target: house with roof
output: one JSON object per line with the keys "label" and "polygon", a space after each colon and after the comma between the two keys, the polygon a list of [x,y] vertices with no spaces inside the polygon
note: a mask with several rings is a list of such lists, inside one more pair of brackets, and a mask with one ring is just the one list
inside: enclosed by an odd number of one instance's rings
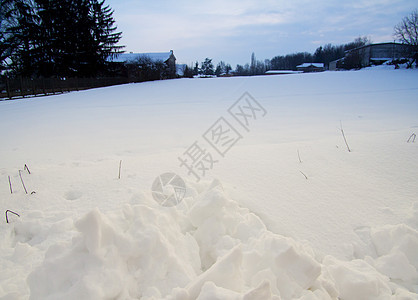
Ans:
{"label": "house with roof", "polygon": [[321,72],[325,70],[324,65],[323,63],[304,63],[302,64],[297,66],[296,69],[305,73],[310,72]]}
{"label": "house with roof", "polygon": [[168,78],[176,78],[176,58],[174,55],[173,50],[170,50],[170,52],[145,53],[122,53],[113,58],[111,62],[120,63],[124,63],[126,64],[138,62],[142,59],[147,59],[154,63],[158,62],[163,63],[167,66],[168,72]]}

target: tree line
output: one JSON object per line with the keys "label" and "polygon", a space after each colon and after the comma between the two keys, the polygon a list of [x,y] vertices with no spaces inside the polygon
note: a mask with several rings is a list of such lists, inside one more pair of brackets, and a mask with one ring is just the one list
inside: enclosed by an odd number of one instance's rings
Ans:
{"label": "tree line", "polygon": [[[276,56],[271,59],[267,59],[263,61],[257,60],[255,53],[252,53],[250,63],[242,65],[238,64],[234,70],[232,69],[231,65],[221,60],[215,67],[210,58],[206,58],[202,63],[195,62],[194,66],[187,66],[184,75],[185,77],[202,76],[227,76],[233,73],[234,75],[243,76],[261,75],[270,70],[295,70],[298,65],[308,62],[317,63],[324,63],[325,67],[327,68],[330,62],[344,57],[346,51],[372,43],[367,37],[359,37],[347,44],[337,45],[328,44],[318,47],[313,54],[306,52],[300,52],[289,54],[282,56]],[[344,63],[342,63],[340,67],[348,69],[355,68],[354,60],[348,60]]]}
{"label": "tree line", "polygon": [[122,46],[116,46],[122,36],[116,27],[112,9],[101,0],[0,0],[0,72],[10,76],[41,77],[91,77],[108,74],[111,70],[108,62],[108,58],[122,52]]}
{"label": "tree line", "polygon": [[[350,42],[345,44],[335,45],[329,43],[319,47],[313,53],[305,52],[299,52],[285,55],[281,55],[262,61],[256,59],[255,53],[252,53],[250,63],[242,65],[238,64],[234,70],[231,65],[223,61],[221,61],[215,66],[210,58],[206,58],[202,63],[196,62],[190,66],[186,66],[183,71],[184,77],[203,76],[203,77],[214,76],[228,76],[232,75],[243,76],[263,75],[269,70],[296,70],[297,66],[307,62],[314,63],[323,63],[325,68],[328,69],[330,62],[338,60],[337,67],[341,69],[357,69],[363,67],[362,63],[362,59],[360,51],[349,51],[357,48],[371,44],[371,40],[366,36],[357,38]],[[407,52],[403,53],[409,68],[418,58],[417,52],[418,46],[418,11],[416,10],[409,15],[403,18],[402,22],[394,27],[394,36],[398,41],[407,46]]]}
{"label": "tree line", "polygon": [[[132,76],[141,80],[154,80],[174,77],[163,62],[155,62],[144,57],[132,63],[118,64],[112,63],[110,58],[122,53],[123,46],[118,45],[121,36],[116,27],[112,9],[101,0],[0,0],[0,74],[6,74],[10,77],[17,76],[32,78],[44,77],[69,78],[69,77]],[[345,57],[337,67],[348,69],[361,67],[354,51],[346,56],[347,51],[369,44],[371,41],[365,37],[360,37],[349,43],[338,45],[327,44],[317,48],[314,53],[302,52],[276,56],[270,59],[260,60],[252,53],[250,63],[242,65],[238,64],[234,69],[226,61],[221,61],[215,66],[210,58],[186,67],[183,71],[185,77],[202,76],[225,76],[234,75],[247,76],[264,74],[269,70],[295,70],[298,65],[307,62],[324,63],[326,69],[330,62]],[[395,27],[394,36],[401,42],[410,46],[411,52],[407,55],[413,63],[417,57],[417,42],[418,14],[416,10]]]}
{"label": "tree line", "polygon": [[[358,37],[353,41],[347,44],[337,45],[327,44],[323,46],[318,47],[313,54],[306,52],[302,52],[291,54],[284,56],[277,56],[271,59],[270,64],[271,69],[278,70],[296,70],[296,66],[306,62],[317,63],[323,63],[326,69],[328,68],[330,62],[340,59],[345,56],[345,52],[372,43],[367,37]],[[339,66],[346,69],[356,68],[352,63],[347,61],[346,63]]]}
{"label": "tree line", "polygon": [[166,63],[161,60],[155,60],[145,55],[141,55],[136,59],[132,61],[128,61],[121,64],[116,64],[117,68],[117,73],[124,77],[128,77],[134,79],[133,81],[149,81],[167,79],[176,77],[176,70],[172,70]]}
{"label": "tree line", "polygon": [[[231,66],[223,61],[219,62],[215,69],[211,59],[207,58],[201,64],[200,69],[197,61],[195,66],[186,68],[185,76],[190,77],[198,75],[211,76],[215,75],[217,76],[233,74],[240,76],[262,75],[269,70],[296,70],[297,66],[306,62],[317,63],[323,63],[326,69],[329,67],[330,62],[338,60],[337,67],[343,69],[351,69],[363,67],[361,63],[361,53],[358,51],[349,51],[372,43],[367,37],[358,37],[353,41],[345,44],[337,45],[328,44],[318,47],[313,54],[308,52],[299,52],[285,55],[281,55],[262,61],[257,60],[253,52],[251,56],[251,62],[244,65],[238,64],[233,71]],[[408,68],[418,61],[418,10],[415,10],[403,18],[401,22],[394,27],[394,36],[401,44],[405,45],[403,53],[404,60],[400,60],[406,63]]]}

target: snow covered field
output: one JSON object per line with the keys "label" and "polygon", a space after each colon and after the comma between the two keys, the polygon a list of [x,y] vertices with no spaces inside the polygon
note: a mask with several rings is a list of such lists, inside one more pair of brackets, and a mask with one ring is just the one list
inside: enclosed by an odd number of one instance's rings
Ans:
{"label": "snow covered field", "polygon": [[[20,217],[8,212],[9,222],[0,221],[0,299],[305,299],[418,299],[418,141],[406,143],[412,133],[418,133],[418,72],[414,70],[390,70],[383,67],[357,71],[273,76],[170,80],[118,86],[53,96],[0,102],[0,208],[18,213]],[[186,195],[176,207],[161,207],[152,197],[151,186],[159,174],[173,171],[186,182]],[[198,183],[178,159],[185,157],[195,142],[216,161]],[[221,155],[205,140],[221,116],[233,127],[241,138]],[[253,110],[241,106],[247,114],[248,127],[244,128],[228,111],[246,91],[255,99]],[[341,131],[341,123],[351,151],[347,150]],[[27,189],[26,195],[18,170]],[[31,173],[22,169],[26,163]]]}

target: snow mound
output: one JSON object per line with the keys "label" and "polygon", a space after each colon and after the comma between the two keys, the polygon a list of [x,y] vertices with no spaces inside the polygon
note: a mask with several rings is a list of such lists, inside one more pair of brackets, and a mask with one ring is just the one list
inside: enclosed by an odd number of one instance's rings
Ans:
{"label": "snow mound", "polygon": [[418,275],[417,271],[418,267],[418,231],[406,225],[402,224],[400,225],[392,226],[388,225],[382,228],[375,230],[373,230],[371,235],[373,243],[379,256],[375,261],[375,268],[395,281],[400,282],[412,290],[415,284],[415,290],[418,290]]}
{"label": "snow mound", "polygon": [[49,297],[64,299],[94,299],[115,298],[128,299],[142,297],[160,296],[169,293],[173,287],[185,284],[195,277],[200,267],[197,244],[188,233],[183,234],[176,220],[176,215],[144,206],[124,206],[123,211],[112,215],[105,215],[97,210],[92,211],[78,221],[75,225],[80,234],[68,245],[64,244],[55,245],[46,252],[44,263],[27,278],[31,291],[31,299],[45,299]]}
{"label": "snow mound", "polygon": [[228,197],[219,183],[215,181],[210,187],[193,197],[185,198],[180,206],[174,208],[140,205],[126,205],[119,211],[105,214],[96,209],[87,214],[74,224],[78,234],[70,242],[55,244],[49,248],[41,265],[29,275],[30,299],[187,299],[209,300],[239,299],[243,300],[258,299],[354,299],[416,299],[416,294],[411,293],[417,280],[418,248],[418,236],[416,231],[405,225],[374,229],[371,234],[377,253],[376,257],[364,260],[342,261],[328,255],[322,262],[317,260],[310,246],[268,231],[261,219]]}

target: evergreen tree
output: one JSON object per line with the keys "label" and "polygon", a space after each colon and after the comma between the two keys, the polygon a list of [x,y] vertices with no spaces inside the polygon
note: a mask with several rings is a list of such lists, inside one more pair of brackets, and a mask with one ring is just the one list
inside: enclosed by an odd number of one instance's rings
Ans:
{"label": "evergreen tree", "polygon": [[186,65],[183,72],[183,77],[188,78],[193,78],[193,67],[190,67]]}
{"label": "evergreen tree", "polygon": [[232,68],[230,64],[226,64],[225,68],[225,72],[228,76],[232,70]]}
{"label": "evergreen tree", "polygon": [[16,73],[26,76],[30,76],[34,71],[36,67],[36,41],[32,38],[37,35],[38,31],[37,23],[38,21],[35,8],[30,0],[6,0],[1,2],[1,7],[0,54],[2,68],[9,69]]}
{"label": "evergreen tree", "polygon": [[195,76],[199,75],[200,70],[199,69],[199,63],[196,61],[195,65],[193,69],[193,76]]}
{"label": "evergreen tree", "polygon": [[103,0],[0,0],[6,9],[1,10],[1,33],[2,45],[0,49],[0,58],[4,66],[9,64],[9,69],[16,74],[28,76],[43,76],[47,77],[54,76],[62,77],[71,76],[96,76],[105,72],[108,58],[121,52],[121,46],[116,45],[121,37],[121,32],[117,32],[111,8],[105,5]]}
{"label": "evergreen tree", "polygon": [[120,52],[121,46],[115,46],[121,36],[121,32],[116,32],[115,22],[112,16],[113,13],[109,6],[104,6],[104,1],[92,0],[63,0],[59,1],[49,0],[35,0],[40,10],[42,33],[43,48],[45,53],[43,71],[44,76],[58,75],[59,76],[95,76],[103,72],[106,68],[107,58]]}
{"label": "evergreen tree", "polygon": [[115,21],[113,18],[113,11],[109,6],[104,4],[104,0],[100,1],[96,0],[90,0],[92,8],[91,12],[93,25],[92,36],[93,45],[91,53],[92,55],[90,63],[92,64],[97,63],[99,68],[105,66],[108,58],[116,55],[122,52],[121,50],[124,46],[116,46],[120,39],[122,34],[121,32],[116,32],[117,28],[115,25]]}
{"label": "evergreen tree", "polygon": [[11,47],[7,45],[7,42],[9,34],[7,31],[8,27],[9,20],[7,16],[7,15],[11,9],[12,3],[14,1],[8,0],[0,0],[0,72],[4,70],[5,69],[7,64],[6,61],[5,61],[10,54]]}
{"label": "evergreen tree", "polygon": [[215,75],[218,76],[219,76],[226,73],[226,66],[225,62],[221,61],[217,64],[217,66],[215,70]]}
{"label": "evergreen tree", "polygon": [[201,67],[201,68],[203,75],[208,75],[206,76],[214,75],[214,66],[212,62],[212,59],[206,58],[204,62],[202,62]]}
{"label": "evergreen tree", "polygon": [[319,62],[323,62],[324,60],[324,53],[323,48],[321,45],[319,48],[318,47],[314,53],[314,61]]}

